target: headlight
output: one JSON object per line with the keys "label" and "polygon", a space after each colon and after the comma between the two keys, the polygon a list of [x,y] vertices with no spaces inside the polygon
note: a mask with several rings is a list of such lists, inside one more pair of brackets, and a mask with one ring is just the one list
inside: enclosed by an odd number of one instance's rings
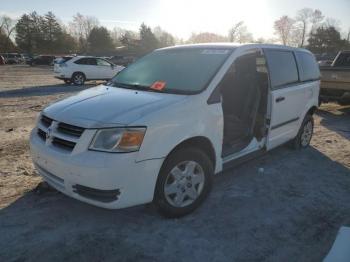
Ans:
{"label": "headlight", "polygon": [[146,128],[113,128],[109,129],[102,129],[97,131],[89,147],[89,149],[93,150],[109,152],[129,152],[138,151],[142,143],[145,134]]}

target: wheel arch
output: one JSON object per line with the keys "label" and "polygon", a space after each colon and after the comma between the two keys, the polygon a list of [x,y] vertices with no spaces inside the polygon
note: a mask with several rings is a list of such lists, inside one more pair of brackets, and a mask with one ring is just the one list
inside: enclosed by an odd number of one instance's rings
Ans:
{"label": "wheel arch", "polygon": [[207,137],[203,136],[196,136],[194,137],[188,138],[182,141],[173,148],[168,154],[165,159],[166,160],[172,153],[176,151],[184,148],[193,147],[199,149],[207,155],[211,161],[213,165],[214,170],[215,170],[216,164],[216,156],[214,147],[210,140]]}
{"label": "wheel arch", "polygon": [[313,105],[314,106],[311,106],[307,112],[306,113],[306,114],[313,115],[316,111],[318,109],[317,106]]}

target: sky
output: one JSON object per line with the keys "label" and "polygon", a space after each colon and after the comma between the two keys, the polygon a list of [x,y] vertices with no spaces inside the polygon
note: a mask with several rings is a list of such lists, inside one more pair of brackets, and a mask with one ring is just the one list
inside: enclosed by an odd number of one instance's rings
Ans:
{"label": "sky", "polygon": [[41,14],[51,11],[60,18],[63,23],[67,23],[72,20],[72,16],[78,12],[84,15],[96,16],[102,25],[108,28],[119,27],[131,30],[137,30],[142,22],[152,27],[158,26],[178,37],[186,40],[193,33],[210,32],[227,35],[229,27],[242,20],[255,38],[263,37],[268,38],[274,37],[273,22],[284,14],[294,17],[297,11],[305,7],[321,10],[324,15],[338,20],[344,36],[350,28],[350,0],[212,0],[208,1],[204,0],[92,0],[0,0],[0,15],[6,14],[14,18],[18,18],[22,14],[27,12],[36,11]]}

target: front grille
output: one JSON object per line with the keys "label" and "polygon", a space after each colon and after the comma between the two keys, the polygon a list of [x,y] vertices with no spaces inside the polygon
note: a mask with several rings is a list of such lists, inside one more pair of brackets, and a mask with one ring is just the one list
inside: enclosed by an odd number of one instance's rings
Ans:
{"label": "front grille", "polygon": [[53,120],[50,118],[44,115],[42,115],[41,118],[41,122],[44,126],[48,128],[52,123]]}
{"label": "front grille", "polygon": [[38,128],[37,132],[39,137],[45,141],[46,139],[46,132],[45,132],[39,128]]}
{"label": "front grille", "polygon": [[66,140],[56,137],[55,136],[52,140],[52,145],[62,148],[62,149],[72,151],[74,148],[76,144],[76,143]]}
{"label": "front grille", "polygon": [[49,140],[51,145],[60,149],[70,152],[74,149],[79,139],[85,130],[84,128],[68,124],[62,122],[58,122],[44,115],[42,115],[37,129],[37,133],[40,138],[44,141]]}
{"label": "front grille", "polygon": [[57,129],[58,131],[72,136],[79,137],[80,137],[84,130],[84,128],[79,127],[72,125],[71,125],[64,123],[59,123]]}
{"label": "front grille", "polygon": [[83,197],[93,200],[106,203],[111,202],[117,200],[119,195],[120,195],[120,191],[119,189],[111,190],[101,190],[88,187],[77,184],[73,186],[73,192],[77,193]]}

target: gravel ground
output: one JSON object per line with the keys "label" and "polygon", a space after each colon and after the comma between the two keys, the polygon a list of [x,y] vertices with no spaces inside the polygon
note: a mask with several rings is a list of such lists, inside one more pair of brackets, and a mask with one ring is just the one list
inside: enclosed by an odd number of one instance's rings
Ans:
{"label": "gravel ground", "polygon": [[[276,149],[257,159],[216,176],[212,192],[207,200],[196,212],[181,219],[165,219],[159,216],[151,204],[120,210],[106,210],[91,206],[69,198],[55,191],[45,192],[39,195],[33,190],[41,180],[33,169],[28,150],[28,137],[38,113],[45,105],[68,94],[56,94],[42,96],[17,94],[10,97],[0,97],[0,261],[191,261],[321,261],[331,247],[339,228],[350,223],[350,107],[342,107],[335,104],[324,104],[315,117],[315,133],[310,148],[300,151],[295,151],[283,146]],[[30,83],[15,88],[31,88],[36,86]],[[5,91],[10,89],[1,83],[0,87]],[[3,74],[0,67],[0,79]]]}

